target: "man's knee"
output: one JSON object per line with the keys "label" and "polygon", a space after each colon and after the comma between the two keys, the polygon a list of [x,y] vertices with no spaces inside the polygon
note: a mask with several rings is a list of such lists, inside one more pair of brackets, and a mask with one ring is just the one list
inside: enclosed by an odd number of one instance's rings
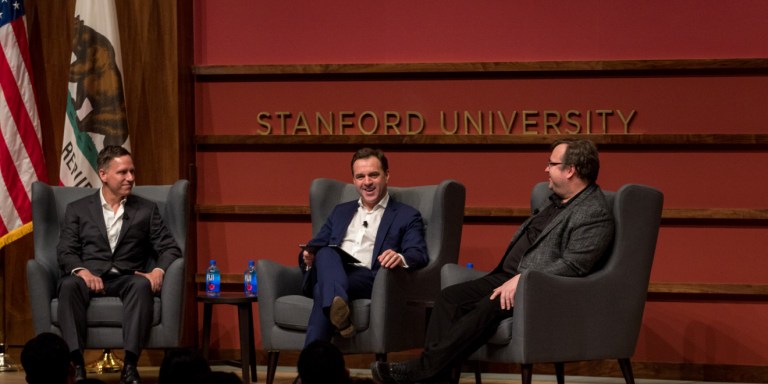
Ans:
{"label": "man's knee", "polygon": [[138,294],[142,294],[153,295],[152,290],[151,284],[150,280],[142,276],[138,275],[133,275],[128,286],[128,290],[134,292]]}
{"label": "man's knee", "polygon": [[79,293],[85,287],[85,283],[83,279],[76,276],[65,276],[60,280],[59,285],[59,296],[66,295],[70,295],[74,293]]}

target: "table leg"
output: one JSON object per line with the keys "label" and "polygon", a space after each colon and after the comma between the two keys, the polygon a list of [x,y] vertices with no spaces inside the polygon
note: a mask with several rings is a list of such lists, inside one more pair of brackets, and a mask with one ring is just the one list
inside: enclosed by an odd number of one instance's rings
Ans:
{"label": "table leg", "polygon": [[249,302],[248,307],[248,318],[247,325],[249,336],[250,358],[250,365],[252,380],[257,382],[256,361],[255,338],[255,334],[253,328],[253,315],[252,306]]}
{"label": "table leg", "polygon": [[250,332],[248,331],[249,325],[248,323],[249,319],[248,313],[250,308],[251,303],[237,304],[238,310],[240,340],[241,358],[242,376],[243,384],[250,384],[251,378],[249,367],[251,361],[250,352]]}
{"label": "table leg", "polygon": [[202,351],[204,359],[209,360],[210,335],[211,331],[212,305],[213,304],[208,303],[204,303],[204,314]]}

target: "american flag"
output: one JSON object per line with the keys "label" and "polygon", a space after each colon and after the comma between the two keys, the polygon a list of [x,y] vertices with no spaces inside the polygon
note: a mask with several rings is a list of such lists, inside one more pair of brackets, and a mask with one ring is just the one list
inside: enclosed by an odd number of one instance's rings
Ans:
{"label": "american flag", "polygon": [[25,11],[23,0],[0,0],[0,44],[2,48],[0,55],[0,140],[0,248],[31,231],[31,184],[38,180],[47,182],[45,162],[42,147],[40,123],[38,117],[32,78],[31,64],[26,29]]}

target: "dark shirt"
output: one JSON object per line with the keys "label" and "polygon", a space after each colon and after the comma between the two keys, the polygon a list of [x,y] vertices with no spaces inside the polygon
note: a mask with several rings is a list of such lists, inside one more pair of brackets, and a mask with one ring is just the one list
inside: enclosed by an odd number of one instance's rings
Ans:
{"label": "dark shirt", "polygon": [[519,274],[518,267],[523,256],[536,240],[541,233],[554,218],[568,206],[569,202],[573,201],[580,192],[574,196],[565,203],[562,203],[562,198],[553,193],[549,196],[550,204],[540,211],[534,211],[532,218],[528,224],[523,230],[524,232],[515,243],[510,244],[504,257],[504,261],[502,267],[504,272],[512,276]]}

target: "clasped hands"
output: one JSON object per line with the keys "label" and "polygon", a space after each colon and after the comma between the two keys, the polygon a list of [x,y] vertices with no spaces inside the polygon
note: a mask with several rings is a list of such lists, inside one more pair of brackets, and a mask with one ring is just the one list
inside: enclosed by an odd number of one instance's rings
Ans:
{"label": "clasped hands", "polygon": [[[391,269],[403,265],[403,260],[398,253],[393,250],[389,249],[381,253],[377,258],[380,263],[382,268],[387,268]],[[311,268],[313,264],[315,258],[315,254],[305,250],[303,252],[303,261],[307,268]]]}
{"label": "clasped hands", "polygon": [[[99,293],[104,293],[104,284],[102,278],[92,274],[88,269],[81,269],[76,272],[76,275],[82,278],[89,290]],[[136,271],[135,274],[143,276],[149,280],[151,285],[151,289],[154,294],[161,291],[164,274],[164,270],[155,267],[151,272],[145,273]]]}

